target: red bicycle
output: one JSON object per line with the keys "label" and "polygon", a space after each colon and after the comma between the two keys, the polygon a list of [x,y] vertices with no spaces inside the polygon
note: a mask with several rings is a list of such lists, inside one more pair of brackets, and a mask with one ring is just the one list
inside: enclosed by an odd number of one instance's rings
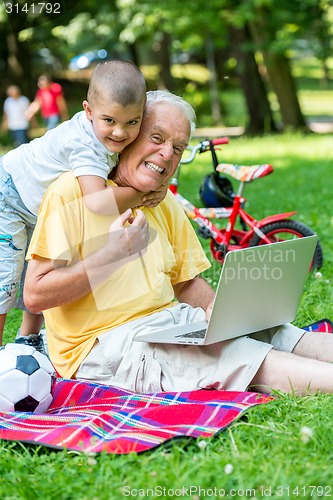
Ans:
{"label": "red bicycle", "polygon": [[[291,218],[296,212],[279,213],[257,220],[244,210],[246,199],[243,194],[246,185],[273,172],[273,167],[269,164],[264,164],[248,166],[223,163],[219,163],[215,150],[215,146],[229,143],[227,137],[201,141],[194,146],[189,146],[190,153],[188,157],[182,159],[174,176],[170,181],[169,188],[176,197],[187,215],[198,227],[198,234],[205,239],[210,239],[210,248],[213,258],[221,264],[227,252],[233,250],[295,238],[307,237],[315,233],[305,224]],[[205,177],[200,188],[200,195],[205,208],[199,208],[195,206],[178,192],[181,165],[192,162],[196,155],[210,150],[214,168],[214,172]],[[323,252],[320,242],[317,243],[311,268],[320,268],[323,263]],[[225,228],[218,228],[211,219],[227,219],[227,224]],[[237,193],[233,191],[232,184],[225,175],[229,176],[238,181],[239,185]],[[239,220],[240,228],[236,228],[236,224]]]}

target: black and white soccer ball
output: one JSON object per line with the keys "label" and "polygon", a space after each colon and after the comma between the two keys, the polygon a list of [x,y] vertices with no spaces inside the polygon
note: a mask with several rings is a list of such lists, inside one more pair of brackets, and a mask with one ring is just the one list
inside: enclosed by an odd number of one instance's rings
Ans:
{"label": "black and white soccer ball", "polygon": [[54,368],[47,356],[39,352],[34,348],[30,346],[22,344],[9,343],[0,348],[0,411],[5,411],[9,412],[18,411],[40,413],[44,413],[48,408],[52,401],[53,386],[55,381],[56,376]]}

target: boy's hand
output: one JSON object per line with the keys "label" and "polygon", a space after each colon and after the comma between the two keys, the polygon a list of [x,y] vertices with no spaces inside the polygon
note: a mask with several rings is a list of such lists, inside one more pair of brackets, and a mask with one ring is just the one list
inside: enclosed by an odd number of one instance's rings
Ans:
{"label": "boy's hand", "polygon": [[165,197],[167,193],[168,189],[168,185],[166,184],[161,186],[158,190],[154,191],[152,191],[144,195],[142,199],[142,205],[146,206],[148,208],[153,208],[157,206]]}

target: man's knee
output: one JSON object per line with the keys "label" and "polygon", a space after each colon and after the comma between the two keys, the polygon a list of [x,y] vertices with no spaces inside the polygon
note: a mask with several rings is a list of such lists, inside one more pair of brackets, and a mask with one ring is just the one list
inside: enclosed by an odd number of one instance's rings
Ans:
{"label": "man's knee", "polygon": [[292,383],[294,376],[294,371],[296,368],[298,357],[292,353],[279,351],[274,349],[272,349],[266,356],[251,383],[250,388],[257,391],[269,394],[274,390],[281,390],[284,392],[289,392],[292,388]]}

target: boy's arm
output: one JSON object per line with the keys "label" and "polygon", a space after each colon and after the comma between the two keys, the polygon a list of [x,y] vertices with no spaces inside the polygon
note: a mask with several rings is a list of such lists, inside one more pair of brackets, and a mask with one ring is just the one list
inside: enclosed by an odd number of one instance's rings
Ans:
{"label": "boy's arm", "polygon": [[165,197],[167,193],[168,189],[168,185],[166,184],[161,186],[158,190],[154,191],[152,191],[144,195],[142,199],[142,205],[147,207],[148,208],[153,208],[157,206]]}
{"label": "boy's arm", "polygon": [[92,212],[101,215],[117,215],[123,212],[129,208],[134,208],[140,206],[142,203],[142,197],[144,194],[130,187],[107,186],[105,180],[101,177],[88,175],[86,176],[79,176],[78,179],[84,199],[85,206]]}

